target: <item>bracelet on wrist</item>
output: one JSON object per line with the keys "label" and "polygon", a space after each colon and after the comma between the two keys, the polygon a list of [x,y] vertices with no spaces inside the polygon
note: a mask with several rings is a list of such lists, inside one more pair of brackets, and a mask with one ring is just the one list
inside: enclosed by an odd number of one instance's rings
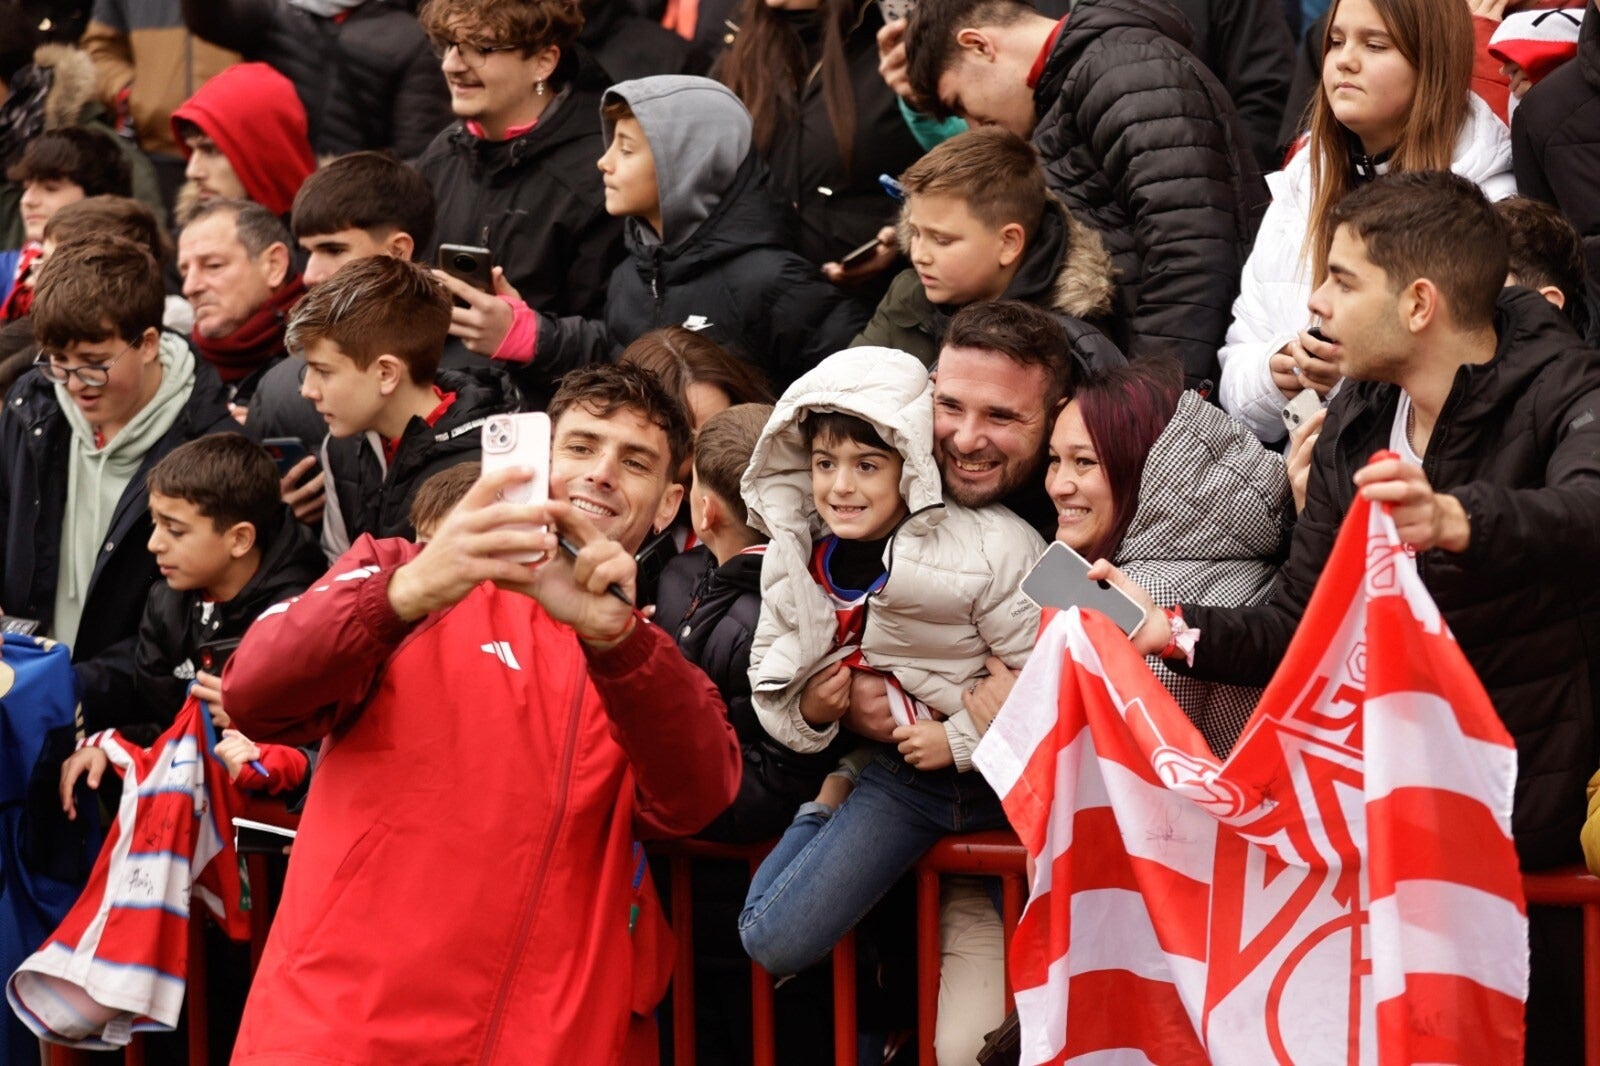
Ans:
{"label": "bracelet on wrist", "polygon": [[628,615],[622,627],[612,634],[608,635],[592,634],[575,630],[580,640],[588,644],[608,648],[619,644],[629,636],[643,615],[636,610]]}
{"label": "bracelet on wrist", "polygon": [[1164,609],[1164,614],[1169,625],[1170,635],[1168,643],[1159,653],[1159,657],[1165,659],[1183,659],[1189,667],[1193,665],[1196,646],[1201,635],[1201,630],[1190,625],[1185,622],[1180,604]]}

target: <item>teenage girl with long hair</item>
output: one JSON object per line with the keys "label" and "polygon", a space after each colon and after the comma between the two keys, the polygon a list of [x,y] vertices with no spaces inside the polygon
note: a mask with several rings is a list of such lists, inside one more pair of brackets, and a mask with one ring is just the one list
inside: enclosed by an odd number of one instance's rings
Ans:
{"label": "teenage girl with long hair", "polygon": [[1223,407],[1269,443],[1286,434],[1280,413],[1285,401],[1309,387],[1324,397],[1339,379],[1323,342],[1306,332],[1312,323],[1305,303],[1326,274],[1333,208],[1354,187],[1390,170],[1451,170],[1476,182],[1491,200],[1514,195],[1509,130],[1471,89],[1474,41],[1470,12],[1460,0],[1335,0],[1323,37],[1322,87],[1309,106],[1309,137],[1283,170],[1267,178],[1273,198],[1247,263],[1226,341],[1219,354],[1222,369],[1219,397]]}

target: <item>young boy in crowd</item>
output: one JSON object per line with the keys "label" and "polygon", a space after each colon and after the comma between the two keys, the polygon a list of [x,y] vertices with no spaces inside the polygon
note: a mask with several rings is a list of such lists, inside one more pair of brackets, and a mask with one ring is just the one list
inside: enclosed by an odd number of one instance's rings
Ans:
{"label": "young boy in crowd", "polygon": [[[218,676],[226,657],[261,611],[304,591],[327,569],[311,533],[290,516],[280,499],[276,464],[259,445],[238,434],[216,434],[177,447],[151,469],[147,479],[154,529],[147,543],[164,580],[150,588],[135,651],[135,690],[143,706],[140,724],[115,731],[143,746],[172,724],[191,688],[205,702],[216,725],[224,729],[231,723],[222,704]],[[230,729],[217,750],[239,787],[278,794],[297,788],[307,774],[308,760],[300,749],[279,745],[257,745]],[[96,740],[114,731],[94,734],[62,765],[61,790],[64,810],[74,818],[73,785],[86,773],[88,787],[97,789],[109,762]],[[268,771],[263,778],[251,761]]]}
{"label": "young boy in crowd", "polygon": [[45,132],[28,144],[20,160],[7,171],[6,177],[22,189],[19,209],[26,239],[22,248],[0,252],[0,282],[7,292],[0,308],[0,318],[8,322],[27,315],[32,302],[33,271],[40,261],[45,226],[61,208],[89,197],[101,195],[130,196],[131,172],[127,159],[109,134],[85,128],[70,127]]}
{"label": "young boy in crowd", "polygon": [[[779,386],[792,381],[846,341],[862,324],[856,307],[785,243],[785,223],[769,188],[769,173],[753,146],[751,118],[739,99],[722,85],[705,78],[671,75],[622,82],[606,91],[601,113],[609,148],[597,163],[604,176],[606,211],[626,219],[625,238],[630,255],[611,273],[603,322],[541,315],[512,300],[504,323],[467,346],[523,366],[530,393],[544,390],[570,367],[612,358],[621,348],[652,329],[678,324],[702,334],[760,369]],[[471,304],[492,304],[457,281],[451,291]]]}
{"label": "young boy in crowd", "polygon": [[415,531],[415,540],[419,545],[430,541],[439,525],[481,475],[481,462],[465,462],[436,473],[423,482],[413,499],[410,511],[410,521]]}
{"label": "young boy in crowd", "polygon": [[1587,274],[1582,241],[1574,227],[1558,209],[1545,202],[1524,197],[1510,197],[1492,205],[1507,228],[1509,271],[1507,283],[1534,289],[1562,311],[1578,332],[1591,339],[1595,324],[1587,296]]}
{"label": "young boy in crowd", "polygon": [[688,503],[692,525],[701,545],[671,560],[662,573],[655,622],[674,637],[685,657],[715,681],[741,743],[745,767],[739,793],[730,809],[699,834],[709,839],[743,843],[766,840],[782,832],[801,803],[815,795],[823,777],[837,762],[836,752],[800,755],[775,742],[759,724],[751,701],[750,672],[751,647],[761,609],[760,579],[767,538],[750,527],[739,483],[773,407],[768,404],[740,404],[710,417],[696,436]]}
{"label": "young boy in crowd", "polygon": [[869,323],[851,344],[897,348],[933,365],[951,315],[968,304],[995,299],[1018,299],[1055,313],[1067,329],[1080,364],[1108,366],[1125,362],[1117,345],[1126,340],[1125,324],[1114,318],[1115,284],[1111,261],[1098,233],[1076,220],[1048,190],[1036,150],[1025,139],[998,127],[983,127],[953,137],[927,153],[900,176],[906,199],[900,223],[900,243],[912,264],[893,280]]}
{"label": "young boy in crowd", "polygon": [[323,549],[332,561],[364,532],[379,538],[415,536],[408,513],[416,489],[433,473],[480,457],[480,430],[488,416],[514,408],[514,397],[498,370],[438,371],[438,364],[451,321],[451,299],[428,271],[398,258],[374,255],[348,264],[308,293],[292,313],[285,341],[290,351],[304,360],[306,372],[301,391],[327,423],[328,433],[320,454],[329,489],[323,517]]}

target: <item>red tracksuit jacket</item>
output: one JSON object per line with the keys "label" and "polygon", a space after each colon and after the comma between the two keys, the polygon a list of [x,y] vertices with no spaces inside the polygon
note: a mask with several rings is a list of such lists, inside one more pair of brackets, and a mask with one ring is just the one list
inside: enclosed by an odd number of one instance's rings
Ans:
{"label": "red tracksuit jacket", "polygon": [[292,743],[332,734],[312,783],[281,904],[245,1011],[234,1063],[405,1063],[608,1064],[619,1060],[631,1010],[649,1010],[662,991],[660,968],[635,941],[660,933],[634,921],[635,907],[658,914],[647,878],[639,889],[635,839],[693,833],[726,808],[737,791],[741,754],[714,687],[655,626],[642,624],[618,647],[596,654],[525,596],[482,585],[453,608],[408,626],[387,605],[387,579],[419,550],[407,541],[361,539],[314,588],[254,622],[224,674],[224,703],[247,736]]}

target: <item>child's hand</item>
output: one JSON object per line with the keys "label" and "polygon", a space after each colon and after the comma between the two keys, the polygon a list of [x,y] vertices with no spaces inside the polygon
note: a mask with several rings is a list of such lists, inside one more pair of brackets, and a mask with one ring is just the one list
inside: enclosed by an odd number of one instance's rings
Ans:
{"label": "child's hand", "polygon": [[230,780],[237,781],[242,769],[250,763],[261,758],[261,748],[237,730],[225,729],[219,742],[214,749],[216,756],[223,761],[229,772]]}
{"label": "child's hand", "polygon": [[85,747],[72,754],[62,765],[60,779],[60,794],[63,809],[71,821],[76,819],[74,788],[79,777],[87,773],[87,786],[91,789],[97,789],[110,762],[106,752],[96,747]]}
{"label": "child's hand", "polygon": [[807,681],[801,694],[800,713],[807,723],[813,726],[825,726],[839,720],[848,711],[851,683],[851,670],[840,661],[820,671]]}
{"label": "child's hand", "polygon": [[931,771],[953,765],[953,756],[945,727],[941,722],[920,721],[909,725],[899,726],[894,730],[893,738],[898,744],[898,749],[911,767],[922,771]]}
{"label": "child's hand", "polygon": [[984,664],[989,676],[974,683],[962,696],[962,703],[981,735],[985,733],[1013,688],[1017,675],[1000,659],[991,655]]}
{"label": "child's hand", "polygon": [[204,671],[197,671],[191,693],[205,703],[214,726],[219,729],[223,729],[231,725],[231,718],[223,711],[220,677]]}

